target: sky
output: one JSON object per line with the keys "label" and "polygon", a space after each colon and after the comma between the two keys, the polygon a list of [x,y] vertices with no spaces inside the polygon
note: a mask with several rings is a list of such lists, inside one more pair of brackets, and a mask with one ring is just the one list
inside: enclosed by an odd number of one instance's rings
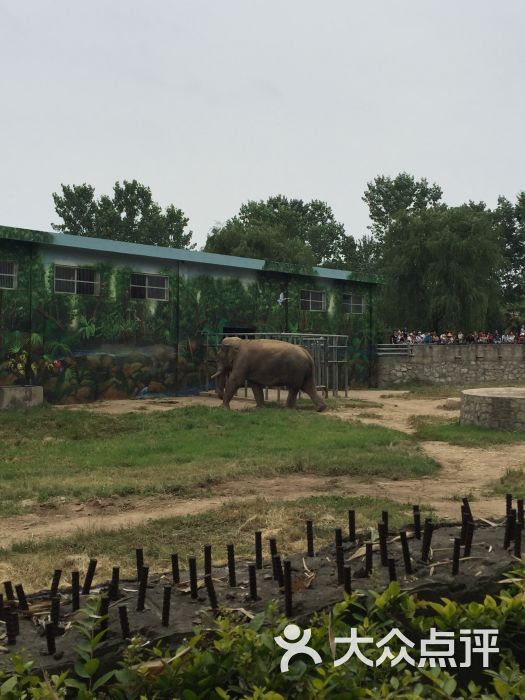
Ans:
{"label": "sky", "polygon": [[359,237],[368,231],[368,210],[361,198],[368,182],[380,174],[394,176],[402,170],[440,184],[449,205],[481,199],[493,207],[500,193],[512,199],[525,187],[525,2],[521,0],[280,0],[52,0],[0,0],[0,224],[47,230],[58,221],[51,196],[64,184],[90,183],[98,194],[111,193],[114,181],[136,179],[150,187],[155,200],[163,206],[173,203],[188,215],[196,243],[202,246],[211,227],[235,214],[244,201],[276,195],[326,201],[349,234]]}

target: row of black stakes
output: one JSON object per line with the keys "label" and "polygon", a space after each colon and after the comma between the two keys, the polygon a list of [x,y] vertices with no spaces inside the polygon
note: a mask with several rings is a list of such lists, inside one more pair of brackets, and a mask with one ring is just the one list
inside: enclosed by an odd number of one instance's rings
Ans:
{"label": "row of black stakes", "polygon": [[517,499],[516,508],[513,507],[513,498],[512,494],[506,494],[506,513],[503,545],[504,549],[509,549],[514,543],[513,553],[516,558],[521,558],[522,554],[522,534],[525,526],[524,509],[524,499]]}

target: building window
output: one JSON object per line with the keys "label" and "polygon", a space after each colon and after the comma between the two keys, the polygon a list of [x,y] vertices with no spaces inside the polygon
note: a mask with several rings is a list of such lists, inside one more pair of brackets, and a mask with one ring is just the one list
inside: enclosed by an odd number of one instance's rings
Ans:
{"label": "building window", "polygon": [[134,273],[131,275],[130,288],[130,297],[136,299],[149,299],[167,301],[168,299],[169,285],[167,276]]}
{"label": "building window", "polygon": [[54,289],[56,293],[68,293],[82,295],[91,295],[95,296],[100,294],[100,274],[91,268],[85,268],[55,265]]}
{"label": "building window", "polygon": [[357,294],[349,294],[343,294],[343,309],[346,313],[353,314],[364,314],[364,296]]}
{"label": "building window", "polygon": [[0,260],[0,289],[6,289],[15,290],[17,286],[17,266],[15,262],[9,261],[4,261]]}
{"label": "building window", "polygon": [[310,290],[301,290],[300,297],[300,306],[301,310],[318,311],[326,311],[326,292]]}

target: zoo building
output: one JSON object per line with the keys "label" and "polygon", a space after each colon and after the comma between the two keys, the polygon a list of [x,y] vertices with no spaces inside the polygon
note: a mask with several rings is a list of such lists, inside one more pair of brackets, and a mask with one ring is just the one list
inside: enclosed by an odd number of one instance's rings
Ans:
{"label": "zoo building", "polygon": [[372,348],[375,319],[373,301],[378,279],[358,273],[321,267],[307,267],[239,257],[0,226],[0,385],[35,383],[43,385],[48,402],[71,403],[159,394],[191,393],[210,388],[210,377],[213,373],[216,347],[225,335],[279,338],[303,344],[313,352],[317,367],[317,383],[333,391],[370,384]]}

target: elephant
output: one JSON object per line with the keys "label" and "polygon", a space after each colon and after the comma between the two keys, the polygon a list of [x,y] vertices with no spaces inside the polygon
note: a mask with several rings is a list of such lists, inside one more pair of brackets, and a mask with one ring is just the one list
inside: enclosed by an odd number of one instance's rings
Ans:
{"label": "elephant", "polygon": [[254,394],[257,406],[264,406],[263,387],[286,386],[289,390],[286,404],[288,408],[295,408],[298,391],[302,391],[309,395],[317,411],[324,411],[327,407],[316,390],[314,364],[311,355],[304,347],[279,340],[266,339],[246,340],[236,337],[225,337],[222,342],[218,352],[218,364],[217,371],[213,376],[216,380],[217,394],[223,401],[223,407],[229,408],[230,401],[238,389],[247,382]]}

